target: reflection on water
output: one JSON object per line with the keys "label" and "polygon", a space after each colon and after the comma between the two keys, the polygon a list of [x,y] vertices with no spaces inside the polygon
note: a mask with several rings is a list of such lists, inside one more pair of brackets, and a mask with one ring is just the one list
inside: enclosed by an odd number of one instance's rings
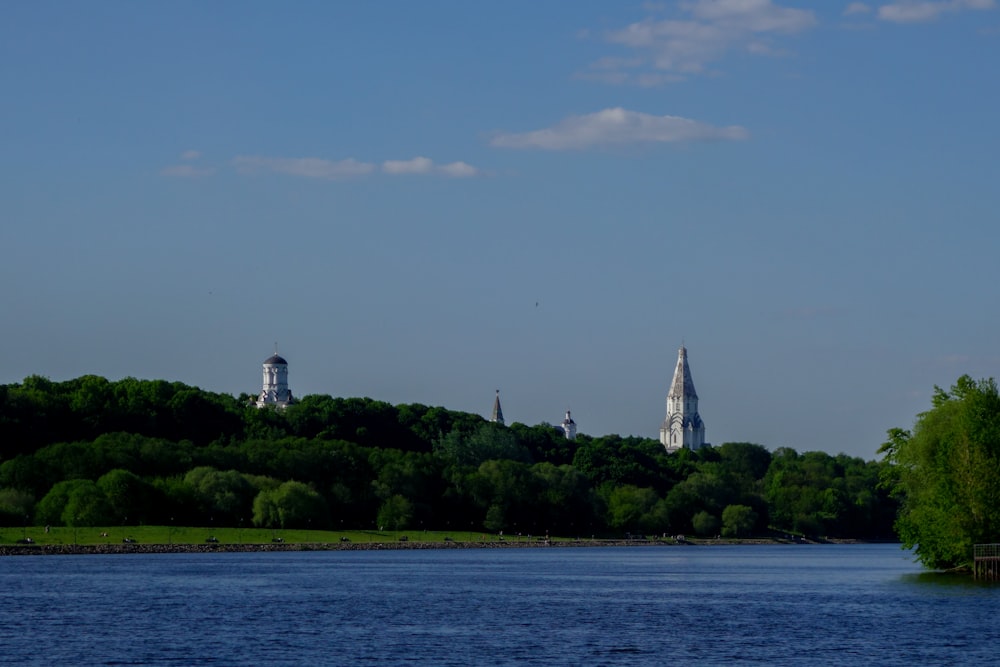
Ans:
{"label": "reflection on water", "polygon": [[969,573],[951,572],[920,572],[903,575],[904,580],[913,584],[959,590],[977,590],[984,589],[990,591],[1000,588],[1000,582],[993,582],[985,580],[976,580]]}

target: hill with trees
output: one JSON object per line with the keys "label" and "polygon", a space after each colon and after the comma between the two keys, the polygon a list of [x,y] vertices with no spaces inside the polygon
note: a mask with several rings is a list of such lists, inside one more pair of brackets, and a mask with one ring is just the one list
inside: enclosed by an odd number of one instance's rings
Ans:
{"label": "hill with trees", "polygon": [[668,455],[658,440],[614,435],[567,440],[560,429],[547,424],[500,426],[473,414],[416,404],[393,405],[372,399],[310,395],[284,410],[256,409],[247,397],[213,393],[175,382],[85,376],[62,383],[35,376],[0,389],[0,525],[102,526],[123,524],[341,528],[386,527],[567,535],[620,535],[624,532],[745,536],[774,530],[842,538],[891,538],[897,503],[879,485],[888,463],[781,447],[772,452],[760,444],[735,442]]}

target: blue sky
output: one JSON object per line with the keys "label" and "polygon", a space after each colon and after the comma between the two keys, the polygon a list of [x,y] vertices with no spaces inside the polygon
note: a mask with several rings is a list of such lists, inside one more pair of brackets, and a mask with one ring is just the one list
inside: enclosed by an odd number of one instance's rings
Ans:
{"label": "blue sky", "polygon": [[498,387],[508,421],[557,423],[570,407],[582,433],[657,436],[678,346],[686,344],[709,442],[741,441],[873,458],[889,427],[911,425],[937,385],[950,386],[963,372],[978,378],[1000,376],[998,278],[1000,11],[993,0],[842,2],[711,0],[654,3],[506,1],[502,2],[38,2],[0,5],[0,232],[4,358],[0,382],[16,382],[33,373],[61,381],[84,374],[175,380],[230,394],[260,391],[260,363],[277,347],[289,361],[292,392],[360,396],[488,414]]}

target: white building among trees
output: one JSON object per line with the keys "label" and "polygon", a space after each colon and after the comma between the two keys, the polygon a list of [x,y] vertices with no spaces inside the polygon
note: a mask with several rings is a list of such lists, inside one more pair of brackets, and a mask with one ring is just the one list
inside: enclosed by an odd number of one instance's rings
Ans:
{"label": "white building among trees", "polygon": [[687,349],[682,345],[679,349],[677,362],[671,386],[666,399],[666,417],[660,429],[660,440],[668,452],[674,452],[682,448],[696,450],[706,445],[705,438],[705,426],[698,412],[698,398],[693,382],[687,358]]}
{"label": "white building among trees", "polygon": [[570,410],[567,410],[564,420],[562,422],[561,427],[567,440],[575,440],[577,429],[575,421],[571,417]]}
{"label": "white building among trees", "polygon": [[284,408],[293,403],[294,399],[288,385],[288,365],[285,359],[276,353],[263,362],[263,383],[262,390],[256,403],[258,408],[269,406],[280,408]]}

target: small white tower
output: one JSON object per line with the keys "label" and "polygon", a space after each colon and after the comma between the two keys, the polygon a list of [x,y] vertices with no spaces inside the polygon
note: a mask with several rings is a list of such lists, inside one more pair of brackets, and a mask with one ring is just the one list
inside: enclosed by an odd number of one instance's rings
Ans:
{"label": "small white tower", "polygon": [[263,362],[263,382],[262,391],[256,403],[258,408],[269,406],[283,408],[294,402],[292,394],[288,386],[288,368],[287,361],[276,353]]}
{"label": "small white tower", "polygon": [[577,431],[575,422],[571,417],[570,410],[567,410],[565,417],[561,425],[563,431],[567,440],[575,440]]}
{"label": "small white tower", "polygon": [[705,427],[698,412],[698,400],[687,359],[687,349],[682,345],[679,350],[673,379],[666,401],[666,418],[660,428],[660,440],[668,452],[674,452],[684,447],[695,450],[705,446]]}

